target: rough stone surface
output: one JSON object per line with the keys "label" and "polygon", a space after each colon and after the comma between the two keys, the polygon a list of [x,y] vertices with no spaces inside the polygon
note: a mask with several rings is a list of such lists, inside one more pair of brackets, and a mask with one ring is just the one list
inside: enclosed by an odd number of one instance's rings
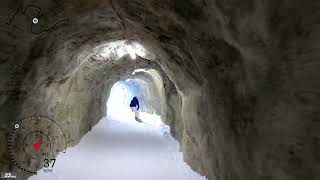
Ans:
{"label": "rough stone surface", "polygon": [[[113,1],[91,0],[66,0],[58,4],[50,0],[29,2],[24,0],[25,4],[36,3],[42,10],[39,27],[32,25],[31,20],[38,11],[31,9],[18,13],[13,19],[12,16],[19,6],[18,1],[3,0],[1,8],[0,44],[0,73],[2,88],[0,99],[0,142],[6,142],[8,126],[18,119],[35,114],[44,114],[57,121],[67,129],[67,135],[71,145],[75,145],[84,134],[105,115],[103,106],[113,83],[120,79],[127,79],[135,67],[157,69],[163,78],[166,109],[162,110],[176,138],[180,141],[185,160],[195,170],[213,180],[316,180],[320,179],[320,71],[319,54],[320,28],[320,2],[295,0],[288,1],[220,0],[121,0]],[[99,59],[94,49],[105,43],[126,38],[140,42],[146,49],[154,55],[151,61],[141,58],[134,63],[126,56],[117,61]],[[6,170],[14,166],[7,155],[5,143],[0,145],[0,169]],[[23,81],[22,85],[13,87],[4,85],[7,80]],[[55,14],[51,11],[55,7]]]}

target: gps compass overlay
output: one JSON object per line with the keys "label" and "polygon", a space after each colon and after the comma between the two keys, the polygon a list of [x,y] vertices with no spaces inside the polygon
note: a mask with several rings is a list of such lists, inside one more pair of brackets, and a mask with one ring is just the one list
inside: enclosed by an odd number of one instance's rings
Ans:
{"label": "gps compass overlay", "polygon": [[8,148],[9,154],[14,164],[22,170],[28,173],[32,174],[36,174],[36,171],[42,168],[52,168],[56,162],[55,158],[59,152],[66,152],[67,144],[66,137],[61,127],[54,121],[46,117],[42,116],[34,116],[23,119],[21,122],[16,123],[11,130],[8,141]]}

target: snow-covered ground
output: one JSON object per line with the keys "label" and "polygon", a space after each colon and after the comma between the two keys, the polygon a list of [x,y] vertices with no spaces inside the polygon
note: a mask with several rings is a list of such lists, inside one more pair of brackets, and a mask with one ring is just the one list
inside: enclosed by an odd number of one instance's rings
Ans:
{"label": "snow-covered ground", "polygon": [[134,120],[133,114],[131,119],[126,121],[110,116],[101,120],[89,133],[85,135],[77,146],[68,149],[66,154],[59,154],[52,173],[44,173],[43,170],[39,170],[37,175],[29,177],[29,180],[122,180],[165,180],[204,180],[206,179],[195,172],[183,161],[182,154],[179,150],[179,145],[177,141],[171,137],[168,127],[161,122],[159,116],[142,113],[141,117],[144,123],[139,123]]}

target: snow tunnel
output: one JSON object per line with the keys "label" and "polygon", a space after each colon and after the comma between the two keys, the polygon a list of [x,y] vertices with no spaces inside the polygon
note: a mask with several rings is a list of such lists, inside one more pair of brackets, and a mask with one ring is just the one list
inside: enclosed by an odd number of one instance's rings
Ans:
{"label": "snow tunnel", "polygon": [[[134,120],[134,114],[130,108],[130,103],[134,96],[139,100],[139,113],[141,118],[144,122],[148,122],[155,121],[155,119],[165,118],[166,104],[165,91],[163,85],[163,81],[160,74],[156,70],[152,69],[138,69],[133,71],[129,79],[117,81],[112,87],[108,98],[106,107],[107,115],[119,120],[130,121]],[[155,118],[151,118],[152,115]]]}
{"label": "snow tunnel", "polygon": [[[183,158],[177,154],[170,165],[185,161],[188,166],[179,166],[194,171],[210,180],[295,180],[299,179],[320,180],[320,115],[319,10],[319,1],[306,1],[209,0],[9,0],[1,0],[0,57],[0,172],[17,172],[17,180],[43,177],[34,173],[53,166],[53,161],[48,164],[49,159],[57,159],[51,172],[47,170],[48,176],[59,179],[100,179],[109,175],[110,179],[132,179],[111,166],[96,173],[91,167],[98,168],[100,162],[110,162],[123,165],[128,158],[138,166],[144,162],[140,159],[132,159],[140,156],[139,151],[148,150],[149,145],[156,146],[158,157],[168,157],[160,152],[181,151]],[[141,100],[141,114],[156,114],[170,130],[170,134],[179,142],[177,146],[167,146],[160,131],[145,127],[151,124],[134,122],[130,128],[119,121],[108,120],[108,114],[127,115],[112,105],[107,104],[113,100],[113,89],[121,85]],[[148,174],[168,180],[187,179],[184,175],[173,176],[171,169],[182,173],[171,165],[169,170],[162,166]],[[142,140],[140,148],[123,153],[129,143]],[[53,175],[65,170],[59,165],[69,163],[71,168],[64,168],[75,174]],[[132,171],[127,171],[139,179],[147,179]],[[157,159],[154,163],[164,164],[168,162]],[[111,157],[124,157],[119,162]],[[69,162],[61,160],[71,159],[74,155],[75,160]],[[80,154],[80,149],[92,154]],[[87,161],[78,161],[86,157],[92,157]],[[122,105],[126,105],[128,98],[123,100]],[[116,178],[117,174],[125,175],[121,178]],[[101,161],[109,156],[109,161]],[[191,179],[195,177],[187,173]]]}

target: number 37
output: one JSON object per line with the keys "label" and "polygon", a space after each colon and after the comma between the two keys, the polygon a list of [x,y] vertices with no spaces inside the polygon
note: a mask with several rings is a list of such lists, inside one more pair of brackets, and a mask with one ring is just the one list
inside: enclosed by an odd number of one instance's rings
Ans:
{"label": "number 37", "polygon": [[49,159],[51,160],[47,159],[44,159],[45,164],[44,165],[45,168],[48,168],[50,165],[53,160],[53,162],[51,168],[53,168],[56,161],[56,159]]}

